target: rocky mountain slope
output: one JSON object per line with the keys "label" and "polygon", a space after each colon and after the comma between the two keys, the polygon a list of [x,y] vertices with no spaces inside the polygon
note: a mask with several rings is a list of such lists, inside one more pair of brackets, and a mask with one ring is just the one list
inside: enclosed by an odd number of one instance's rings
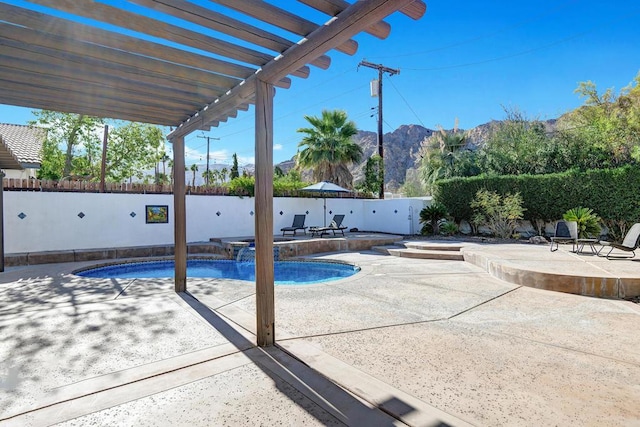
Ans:
{"label": "rocky mountain slope", "polygon": [[[404,181],[407,169],[415,166],[416,154],[419,150],[422,142],[438,131],[414,124],[401,126],[392,132],[385,134],[383,140],[385,171],[385,188],[394,192]],[[377,133],[368,131],[359,131],[353,141],[362,146],[364,154],[360,164],[351,165],[350,170],[354,177],[354,182],[360,182],[364,176],[364,168],[367,159],[378,152],[377,145]],[[482,146],[487,139],[492,127],[498,122],[492,121],[467,130],[459,129],[467,134],[467,148],[473,150]],[[277,164],[285,173],[295,165],[294,160],[290,160]],[[555,127],[555,119],[544,122],[548,131],[552,131]],[[312,180],[311,171],[303,171],[303,179]]]}

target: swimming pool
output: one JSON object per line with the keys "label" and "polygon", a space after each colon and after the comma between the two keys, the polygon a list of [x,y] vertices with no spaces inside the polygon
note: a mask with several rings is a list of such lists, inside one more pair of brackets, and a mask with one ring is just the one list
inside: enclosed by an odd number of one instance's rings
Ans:
{"label": "swimming pool", "polygon": [[[330,262],[300,261],[275,261],[274,266],[275,283],[282,285],[310,284],[338,280],[351,276],[360,271],[359,267],[349,264]],[[118,264],[78,271],[74,273],[79,276],[94,278],[174,278],[174,261],[149,261],[143,262]],[[230,260],[193,259],[187,261],[187,277],[194,278],[223,278],[248,281],[255,281],[255,264],[251,262],[241,262]]]}

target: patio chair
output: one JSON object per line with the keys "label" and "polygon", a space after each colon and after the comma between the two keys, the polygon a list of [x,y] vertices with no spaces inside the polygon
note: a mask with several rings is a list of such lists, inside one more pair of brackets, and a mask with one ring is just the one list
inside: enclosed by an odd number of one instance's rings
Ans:
{"label": "patio chair", "polygon": [[308,227],[304,225],[306,217],[306,214],[295,214],[292,225],[293,226],[280,228],[284,237],[287,232],[291,232],[294,237],[296,234],[297,230],[302,230],[306,236],[306,230]]}
{"label": "patio chair", "polygon": [[[639,245],[640,233],[640,223],[635,223],[626,234],[622,243],[618,243],[606,241],[599,241],[598,243],[602,246],[596,255],[600,256],[606,256],[607,259],[629,259],[635,257],[635,249],[637,249]],[[616,249],[627,252],[631,252],[631,256],[625,255],[610,255],[614,249]],[[610,248],[606,255],[602,255],[600,254],[605,247],[609,247]]]}
{"label": "patio chair", "polygon": [[344,219],[345,215],[339,214],[341,215],[334,215],[334,216],[329,226],[323,227],[311,227],[310,230],[312,236],[318,235],[321,237],[326,234],[328,234],[331,230],[335,236],[338,231],[344,236],[344,230],[348,228],[348,227],[341,224]]}
{"label": "patio chair", "polygon": [[576,252],[576,246],[578,238],[578,230],[576,221],[567,221],[561,220],[556,223],[555,232],[553,237],[551,237],[551,242],[550,251],[558,251],[560,243],[572,243],[572,251]]}

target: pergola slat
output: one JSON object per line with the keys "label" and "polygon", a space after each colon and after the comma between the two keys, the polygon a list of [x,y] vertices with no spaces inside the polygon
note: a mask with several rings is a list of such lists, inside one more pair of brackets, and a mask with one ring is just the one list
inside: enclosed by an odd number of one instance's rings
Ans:
{"label": "pergola slat", "polygon": [[[343,0],[299,0],[297,1],[325,13],[330,16],[336,16],[351,5]],[[389,24],[381,20],[380,22],[376,23],[364,30],[366,32],[380,39],[385,39],[390,33],[391,28]]]}
{"label": "pergola slat", "polygon": [[165,61],[205,70],[214,70],[219,74],[241,79],[245,79],[255,72],[254,68],[248,67],[164,45],[117,33],[56,17],[2,3],[0,3],[0,15],[4,21],[10,22],[28,28],[37,29],[46,29],[46,33],[63,37],[68,39],[88,42],[126,52],[133,53],[151,58],[157,58]]}
{"label": "pergola slat", "polygon": [[[204,85],[200,86],[193,85],[191,81],[180,78],[143,72],[134,68],[127,70],[122,67],[115,69],[106,64],[99,64],[94,67],[90,60],[83,63],[79,57],[74,57],[70,54],[62,58],[55,56],[55,52],[49,52],[36,46],[26,46],[26,48],[16,48],[6,45],[2,45],[7,40],[0,40],[0,44],[5,55],[4,66],[11,66],[17,70],[21,67],[26,71],[32,71],[39,72],[46,81],[46,76],[74,78],[88,82],[102,83],[115,88],[120,80],[143,83],[149,85],[151,89],[163,92],[168,81],[173,84],[169,90],[177,90],[202,100],[199,104],[203,105],[213,96],[220,96],[224,91],[219,88]],[[123,102],[127,102],[127,92],[121,94]]]}
{"label": "pergola slat", "polygon": [[[300,2],[332,16],[336,16],[351,5],[343,0],[297,0]],[[422,17],[426,11],[426,4],[419,0],[417,0],[399,10],[399,11],[413,19],[418,19]],[[364,31],[379,38],[383,39],[387,37],[390,31],[390,25],[383,21],[374,24]]]}
{"label": "pergola slat", "polygon": [[[146,90],[145,84],[140,84],[136,87],[135,83],[122,81],[112,86],[91,82],[84,82],[76,78],[48,76],[47,80],[50,85],[55,87],[52,91],[50,97],[59,92],[59,100],[81,98],[87,96],[100,97],[104,100],[110,100],[114,103],[118,102],[123,108],[136,103],[141,103],[148,106],[146,111],[153,111],[157,109],[159,115],[174,112],[196,109],[203,104],[191,96],[177,96],[178,92],[166,88],[164,93],[157,93],[152,90]],[[14,83],[26,85],[27,90],[30,85],[37,86],[42,79],[41,73],[28,70],[12,69],[7,67],[0,70],[0,88],[7,87]],[[126,102],[122,100],[123,92],[127,94]],[[171,91],[176,96],[166,95]]]}
{"label": "pergola slat", "polygon": [[221,93],[237,85],[241,80],[218,74],[208,72],[198,69],[182,66],[167,62],[118,51],[93,44],[81,42],[53,35],[49,35],[43,32],[0,23],[0,44],[17,46],[35,51],[37,47],[42,47],[53,56],[69,61],[75,61],[78,66],[84,66],[87,62],[95,60],[116,71],[121,69],[136,70],[140,73],[164,76],[171,76],[177,79],[182,79],[186,82],[199,81],[207,82],[208,87],[216,89]]}
{"label": "pergola slat", "polygon": [[261,66],[269,62],[274,56],[207,36],[200,33],[114,7],[91,0],[29,0],[32,2],[76,15],[105,22],[123,28],[168,40],[184,45],[250,64]]}
{"label": "pergola slat", "polygon": [[86,104],[81,104],[64,99],[52,97],[48,97],[46,92],[38,90],[32,86],[27,87],[16,85],[14,90],[7,90],[3,88],[0,92],[0,103],[32,108],[42,109],[54,111],[63,111],[71,113],[91,115],[91,116],[108,118],[141,122],[167,126],[171,126],[171,124],[184,119],[175,113],[173,115],[167,114],[162,122],[155,116],[148,115],[139,109],[124,109],[119,106],[115,108],[105,105],[96,100],[96,107],[87,108]]}
{"label": "pergola slat", "polygon": [[[319,25],[260,0],[209,0],[263,21],[301,36],[306,37],[315,30]],[[356,54],[358,44],[353,40],[347,39],[334,47],[337,51],[350,55]]]}
{"label": "pergola slat", "polygon": [[[130,2],[144,6],[157,11],[161,11],[194,23],[257,45],[279,53],[283,52],[295,43],[274,34],[211,10],[183,0],[129,0]],[[330,64],[330,59],[324,55],[309,62],[310,64],[325,70]]]}

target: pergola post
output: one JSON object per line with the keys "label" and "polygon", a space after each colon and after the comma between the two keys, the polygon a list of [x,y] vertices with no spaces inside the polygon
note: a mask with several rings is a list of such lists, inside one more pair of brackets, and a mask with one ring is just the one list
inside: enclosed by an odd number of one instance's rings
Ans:
{"label": "pergola post", "polygon": [[255,127],[255,154],[256,158],[255,179],[255,244],[256,276],[256,309],[257,331],[257,344],[262,347],[271,346],[275,343],[274,277],[273,236],[273,97],[274,93],[272,85],[256,78]]}
{"label": "pergola post", "polygon": [[186,216],[185,160],[184,136],[177,136],[172,139],[174,163],[173,171],[174,213],[174,228],[175,292],[186,292],[186,267],[187,261]]}

